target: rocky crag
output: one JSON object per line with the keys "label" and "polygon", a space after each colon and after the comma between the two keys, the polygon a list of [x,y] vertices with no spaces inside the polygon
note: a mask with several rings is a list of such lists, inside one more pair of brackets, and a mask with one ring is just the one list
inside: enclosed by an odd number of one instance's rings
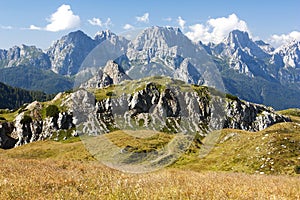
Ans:
{"label": "rocky crag", "polygon": [[96,74],[95,76],[94,76],[86,82],[85,82],[79,87],[84,88],[101,88],[106,87],[113,84],[118,84],[125,80],[131,80],[131,79],[117,63],[112,60],[109,60],[103,69],[100,68]]}
{"label": "rocky crag", "polygon": [[[129,129],[133,130],[142,129],[155,130],[170,133],[176,133],[199,134],[204,138],[210,131],[225,128],[232,128],[253,131],[257,131],[262,130],[276,123],[290,121],[290,119],[282,115],[277,114],[272,108],[239,100],[237,97],[224,95],[206,87],[193,85],[187,85],[180,81],[158,77],[136,81],[126,81],[118,85],[106,87],[107,95],[99,97],[96,93],[104,89],[100,89],[93,94],[84,89],[80,89],[70,94],[59,94],[52,102],[60,102],[60,112],[54,116],[43,117],[43,111],[46,105],[38,102],[33,102],[23,109],[19,111],[13,122],[1,122],[0,131],[0,147],[6,149],[36,141],[50,138],[55,140],[62,139],[67,139],[70,135],[77,136],[82,134],[97,135],[102,134],[121,129],[124,130]],[[138,82],[139,87],[132,88],[131,92],[123,88],[130,86],[135,86],[135,82]],[[167,84],[160,84],[162,82]]]}

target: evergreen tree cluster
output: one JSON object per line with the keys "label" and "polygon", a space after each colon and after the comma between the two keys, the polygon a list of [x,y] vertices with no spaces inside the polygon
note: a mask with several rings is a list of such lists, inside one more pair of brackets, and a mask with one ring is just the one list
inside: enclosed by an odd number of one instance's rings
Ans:
{"label": "evergreen tree cluster", "polygon": [[52,95],[48,95],[42,92],[38,91],[29,91],[22,89],[9,86],[6,85],[0,82],[0,109],[15,109],[20,107],[25,103],[29,103],[36,100],[39,101],[45,101],[50,99],[54,96]]}

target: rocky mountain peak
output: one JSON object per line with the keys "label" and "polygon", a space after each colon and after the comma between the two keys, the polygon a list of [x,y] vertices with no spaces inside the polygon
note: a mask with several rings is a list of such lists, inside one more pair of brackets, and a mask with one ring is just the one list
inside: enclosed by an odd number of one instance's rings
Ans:
{"label": "rocky mountain peak", "polygon": [[272,54],[270,53],[274,52],[275,48],[273,47],[269,44],[264,42],[265,41],[259,40],[254,42],[263,50],[267,53]]}
{"label": "rocky mountain peak", "polygon": [[100,31],[96,33],[94,39],[98,41],[102,41],[101,40],[103,41],[107,39],[111,39],[111,38],[116,36],[117,35],[109,30],[102,30],[104,31]]}
{"label": "rocky mountain peak", "polygon": [[111,60],[109,60],[106,64],[104,68],[100,68],[96,75],[94,76],[89,80],[81,85],[82,88],[101,88],[114,84],[118,84],[125,80],[131,80],[131,78],[127,75],[122,67],[115,62]]}
{"label": "rocky mountain peak", "polygon": [[[210,57],[203,48],[203,47],[191,41],[181,32],[179,28],[153,26],[144,30],[134,40],[129,43],[126,55],[129,61],[130,66],[126,72],[131,78],[136,79],[151,76],[167,76],[180,79],[186,82],[196,84],[203,83],[202,76],[204,71],[210,71],[205,75],[209,76],[213,70],[214,66],[211,62]],[[208,69],[209,66],[213,66],[209,70]]]}
{"label": "rocky mountain peak", "polygon": [[3,68],[9,67],[26,66],[40,68],[45,69],[49,69],[51,65],[50,61],[47,55],[40,49],[34,46],[28,46],[23,44],[20,46],[15,46],[11,48],[8,50],[0,50],[0,68],[5,67]]}
{"label": "rocky mountain peak", "polygon": [[286,69],[288,67],[296,68],[300,68],[300,41],[292,41],[292,42],[282,46],[277,49],[276,48],[276,53],[278,53],[282,58],[283,56],[283,61],[285,65]]}
{"label": "rocky mountain peak", "polygon": [[228,34],[230,35],[225,39],[224,43],[227,44],[234,44],[244,48],[245,47],[246,47],[250,40],[251,40],[248,33],[244,31],[236,30],[234,30]]}
{"label": "rocky mountain peak", "polygon": [[61,40],[67,43],[77,43],[83,40],[92,40],[91,38],[82,31],[81,30],[77,30],[77,31],[72,32],[67,35],[62,37]]}
{"label": "rocky mountain peak", "polygon": [[123,73],[123,74],[125,73],[123,69],[124,68],[122,68],[115,62],[111,60],[109,60],[106,65],[103,69],[103,71],[109,75],[116,73]]}
{"label": "rocky mountain peak", "polygon": [[134,41],[132,41],[133,48],[137,49],[154,48],[160,48],[158,49],[169,48],[175,46],[181,46],[185,44],[186,43],[190,43],[190,40],[183,34],[179,28],[154,26],[144,30],[138,35]]}
{"label": "rocky mountain peak", "polygon": [[119,36],[109,30],[105,30],[103,31],[97,32],[94,38],[95,42],[98,44],[102,43],[104,41],[108,41],[117,48],[120,49],[126,49],[129,42],[127,39],[121,36]]}
{"label": "rocky mountain peak", "polygon": [[77,73],[83,61],[90,52],[96,45],[95,41],[81,31],[72,32],[53,43],[51,47],[46,51],[51,61],[52,67],[52,71],[64,75],[73,75]]}
{"label": "rocky mountain peak", "polygon": [[269,57],[267,53],[262,50],[258,45],[257,43],[256,43],[250,38],[248,33],[243,31],[237,30],[233,30],[235,31],[230,32],[228,37],[223,42],[228,50],[232,53],[239,49],[243,52],[253,57],[263,58]]}

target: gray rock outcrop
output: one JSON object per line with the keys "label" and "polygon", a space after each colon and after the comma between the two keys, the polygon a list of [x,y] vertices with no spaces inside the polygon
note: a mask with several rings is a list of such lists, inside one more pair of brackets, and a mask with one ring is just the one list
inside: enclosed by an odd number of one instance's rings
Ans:
{"label": "gray rock outcrop", "polygon": [[100,101],[96,103],[97,117],[101,124],[103,124],[114,129],[137,129],[143,127],[152,130],[172,132],[199,132],[199,134],[204,135],[210,131],[222,128],[232,128],[250,131],[260,131],[276,123],[291,121],[290,119],[278,114],[271,108],[265,106],[242,101],[238,99],[236,100],[227,99],[222,97],[209,94],[209,90],[204,91],[201,96],[194,91],[183,92],[176,88],[167,88],[162,90],[156,85],[152,83],[148,83],[144,89],[131,94],[125,94],[120,97],[109,98]]}
{"label": "gray rock outcrop", "polygon": [[8,122],[3,122],[5,123],[0,123],[0,148],[3,149],[9,149],[14,147],[17,141],[17,140],[10,136],[10,135],[14,128],[14,126],[13,124]]}
{"label": "gray rock outcrop", "polygon": [[[17,115],[13,123],[1,123],[0,137],[1,139],[0,144],[0,148],[11,148],[15,146],[18,146],[30,143],[35,141],[47,139],[52,137],[55,132],[57,137],[58,130],[68,130],[74,127],[73,118],[73,114],[69,112],[62,112],[56,117],[48,117],[44,119],[41,118],[41,104],[38,102],[33,102],[25,108],[26,112],[22,112]],[[26,113],[29,111],[30,115]]]}
{"label": "gray rock outcrop", "polygon": [[290,119],[281,115],[277,114],[274,110],[263,105],[255,104],[238,100],[233,101],[228,101],[226,107],[226,120],[223,128],[230,128],[246,130],[251,131],[259,131],[264,129],[276,123],[285,122],[291,121]]}
{"label": "gray rock outcrop", "polygon": [[[97,101],[94,95],[83,89],[80,89],[64,97],[61,105],[68,108],[66,112],[61,112],[53,117],[47,117],[42,120],[41,113],[42,105],[38,102],[34,102],[30,104],[15,118],[14,123],[2,123],[0,127],[0,142],[1,148],[9,148],[48,138],[57,138],[60,130],[69,130],[76,127],[75,135],[95,135],[104,134],[116,130],[152,130],[174,134],[179,133],[188,134],[192,135],[197,133],[204,137],[211,131],[226,128],[240,129],[250,131],[260,131],[276,123],[291,121],[290,119],[277,113],[271,108],[261,105],[239,100],[238,98],[227,98],[206,87],[196,86],[195,87],[162,85],[154,82],[147,82],[143,88],[131,93],[124,93],[117,96],[109,97]],[[55,100],[62,98],[62,94],[58,94]]]}
{"label": "gray rock outcrop", "polygon": [[100,68],[96,75],[94,76],[86,82],[81,85],[81,88],[101,88],[114,84],[118,84],[125,80],[131,80],[131,79],[118,64],[111,60],[109,60],[106,64],[104,68]]}

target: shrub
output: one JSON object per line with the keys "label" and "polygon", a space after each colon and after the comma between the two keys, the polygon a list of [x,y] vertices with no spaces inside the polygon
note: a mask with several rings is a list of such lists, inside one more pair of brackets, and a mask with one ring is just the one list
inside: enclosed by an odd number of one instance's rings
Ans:
{"label": "shrub", "polygon": [[49,105],[46,109],[46,116],[49,117],[57,117],[59,113],[59,108],[55,105]]}
{"label": "shrub", "polygon": [[145,120],[144,119],[140,119],[138,122],[138,123],[140,127],[144,126]]}
{"label": "shrub", "polygon": [[30,116],[26,115],[24,115],[23,119],[19,122],[22,124],[27,124],[32,122],[32,118]]}
{"label": "shrub", "polygon": [[108,93],[107,91],[106,96],[110,97],[115,96],[117,95],[111,91],[109,92]]}
{"label": "shrub", "polygon": [[236,101],[240,99],[236,96],[231,94],[226,94],[226,98]]}
{"label": "shrub", "polygon": [[6,118],[0,116],[0,120],[6,121]]}

